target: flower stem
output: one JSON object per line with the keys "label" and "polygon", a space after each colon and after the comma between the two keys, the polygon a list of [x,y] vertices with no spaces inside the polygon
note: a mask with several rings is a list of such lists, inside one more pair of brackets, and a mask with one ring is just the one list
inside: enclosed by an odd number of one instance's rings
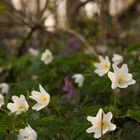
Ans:
{"label": "flower stem", "polygon": [[9,114],[9,112],[2,108],[0,108],[0,110],[6,113],[7,114]]}
{"label": "flower stem", "polygon": [[101,139],[99,140],[103,140],[103,124],[104,126],[103,121],[103,116],[104,118],[103,113],[102,111],[101,118]]}
{"label": "flower stem", "polygon": [[114,94],[114,106],[116,106],[116,94]]}
{"label": "flower stem", "polygon": [[60,118],[62,118],[61,114],[59,110],[55,104],[55,103],[51,101],[52,104],[56,110]]}
{"label": "flower stem", "polygon": [[114,107],[116,107],[117,95],[115,91],[114,94]]}
{"label": "flower stem", "polygon": [[17,130],[16,129],[14,118],[12,115],[13,114],[10,114],[10,118],[12,123],[13,130]]}

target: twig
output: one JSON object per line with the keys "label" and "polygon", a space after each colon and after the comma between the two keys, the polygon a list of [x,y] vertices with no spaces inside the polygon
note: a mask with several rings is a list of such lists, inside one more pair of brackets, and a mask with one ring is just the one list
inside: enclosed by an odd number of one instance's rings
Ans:
{"label": "twig", "polygon": [[101,139],[99,140],[103,140],[103,126],[104,124],[103,119],[104,119],[103,116],[104,118],[103,113],[102,111],[101,118]]}

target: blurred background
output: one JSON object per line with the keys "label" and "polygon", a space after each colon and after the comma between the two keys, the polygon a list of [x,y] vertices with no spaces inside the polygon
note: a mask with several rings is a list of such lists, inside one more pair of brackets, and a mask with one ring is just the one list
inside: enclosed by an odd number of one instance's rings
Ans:
{"label": "blurred background", "polygon": [[[128,41],[139,41],[140,32],[139,28],[140,20],[140,0],[1,0],[0,3],[0,49],[4,49],[6,53],[3,53],[3,57],[11,57],[15,55],[20,56],[27,52],[30,47],[36,48],[49,47],[58,48],[59,52],[64,52],[60,54],[70,53],[74,51],[84,50],[88,53],[94,53],[94,51],[101,53],[105,53],[107,49],[111,49],[114,46],[120,50],[123,48],[128,46]],[[107,48],[107,46],[111,46],[111,48]],[[2,56],[2,50],[1,53]]]}

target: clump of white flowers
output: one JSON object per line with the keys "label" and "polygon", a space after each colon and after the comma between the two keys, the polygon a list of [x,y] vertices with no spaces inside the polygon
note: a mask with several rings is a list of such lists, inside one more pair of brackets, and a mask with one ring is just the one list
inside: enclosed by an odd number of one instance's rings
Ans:
{"label": "clump of white flowers", "polygon": [[75,74],[71,77],[74,79],[75,79],[75,83],[79,84],[78,85],[78,87],[81,87],[83,85],[84,81],[84,76],[81,74]]}
{"label": "clump of white flowers", "polygon": [[112,57],[113,64],[119,65],[119,64],[123,62],[123,57],[121,55],[117,54],[113,54],[113,59]]}
{"label": "clump of white flowers", "polygon": [[18,136],[18,140],[37,140],[37,134],[30,126],[29,124],[27,128],[26,126],[25,129],[20,129],[19,132]]}
{"label": "clump of white flowers", "polygon": [[38,111],[45,107],[49,104],[50,100],[50,96],[44,89],[40,84],[39,87],[40,92],[38,91],[33,90],[32,93],[31,91],[32,96],[29,96],[29,97],[37,102],[32,108],[34,110]]}
{"label": "clump of white flowers", "polygon": [[9,90],[9,85],[6,83],[1,83],[0,86],[0,94],[4,94],[2,95],[8,94]]}
{"label": "clump of white flowers", "polygon": [[111,66],[110,61],[108,56],[105,57],[105,59],[101,56],[99,56],[100,63],[99,61],[99,63],[95,63],[94,66],[96,67],[95,71],[96,75],[97,73],[100,77],[106,74],[106,72],[107,74],[110,69],[110,64]]}
{"label": "clump of white flowers", "polygon": [[41,60],[42,61],[46,64],[48,64],[52,62],[53,60],[53,56],[50,50],[46,49],[44,53],[42,53]]}
{"label": "clump of white flowers", "polygon": [[118,87],[121,88],[126,88],[130,85],[135,84],[136,82],[133,78],[132,74],[128,73],[128,68],[127,64],[123,64],[121,68],[120,68],[115,64],[113,64],[113,67],[114,73],[110,71],[108,74],[108,76],[112,82],[112,86],[111,84],[112,89],[114,89]]}
{"label": "clump of white flowers", "polygon": [[12,113],[16,113],[14,114],[18,115],[22,113],[24,113],[28,110],[29,106],[26,100],[24,95],[20,95],[20,97],[16,96],[12,96],[13,103],[8,103],[7,107],[11,112]]}
{"label": "clump of white flowers", "polygon": [[97,114],[96,117],[88,116],[87,119],[89,121],[92,123],[92,127],[88,128],[86,131],[88,133],[94,133],[94,137],[97,138],[99,138],[103,135],[109,131],[112,131],[116,129],[116,125],[111,122],[113,116],[111,112],[108,112],[106,115],[102,109],[100,109]]}

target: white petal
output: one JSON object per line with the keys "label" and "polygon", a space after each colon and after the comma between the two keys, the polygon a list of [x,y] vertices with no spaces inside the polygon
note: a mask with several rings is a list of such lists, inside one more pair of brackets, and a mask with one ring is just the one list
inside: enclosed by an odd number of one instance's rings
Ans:
{"label": "white petal", "polygon": [[47,97],[47,101],[50,101],[50,97],[49,93],[45,91],[43,87],[40,85],[39,86],[40,92],[45,96]]}
{"label": "white petal", "polygon": [[111,112],[109,112],[105,115],[104,119],[108,121],[109,120],[111,120],[113,116]]}
{"label": "white petal", "polygon": [[99,58],[100,62],[104,61],[104,58],[103,57],[99,55]]}
{"label": "white petal", "polygon": [[96,116],[98,119],[101,119],[103,113],[104,116],[104,111],[100,108]]}
{"label": "white petal", "polygon": [[3,95],[0,94],[0,108],[3,104],[4,106],[4,99]]}
{"label": "white petal", "polygon": [[118,84],[117,87],[122,88],[127,88],[128,86],[128,84],[126,83],[122,84]]}
{"label": "white petal", "polygon": [[126,83],[129,85],[131,85],[136,83],[137,82],[133,79],[132,79]]}
{"label": "white petal", "polygon": [[105,72],[100,69],[95,69],[97,70],[93,71],[101,77],[106,74]]}
{"label": "white petal", "polygon": [[12,100],[15,102],[20,102],[20,98],[16,96],[12,96]]}
{"label": "white petal", "polygon": [[110,62],[110,61],[108,56],[106,56],[105,59],[109,64]]}
{"label": "white petal", "polygon": [[28,128],[32,135],[33,135],[34,139],[38,138],[37,137],[37,134],[34,129],[31,128],[29,124],[28,127]]}
{"label": "white petal", "polygon": [[16,107],[14,103],[9,103],[8,102],[7,107],[12,113],[16,111]]}
{"label": "white petal", "polygon": [[116,89],[117,87],[118,86],[114,83],[112,83],[111,87],[113,88],[111,89]]}
{"label": "white petal", "polygon": [[96,120],[96,117],[88,116],[87,119],[89,121],[92,123]]}
{"label": "white petal", "polygon": [[120,72],[120,70],[117,66],[116,64],[111,65],[113,66],[114,73],[116,73],[116,74]]}
{"label": "white petal", "polygon": [[132,77],[132,73],[131,75],[130,73],[126,75],[126,77],[127,81],[131,80],[133,76]]}
{"label": "white petal", "polygon": [[38,111],[44,108],[44,105],[37,103],[32,107],[32,110],[34,110]]}
{"label": "white petal", "polygon": [[42,86],[43,85],[39,84],[39,88],[41,93],[46,94],[46,92]]}
{"label": "white petal", "polygon": [[99,67],[100,63],[94,63],[94,65],[97,69]]}
{"label": "white petal", "polygon": [[111,123],[109,125],[109,129],[108,127],[109,131],[112,131],[116,129],[116,125]]}
{"label": "white petal", "polygon": [[108,76],[112,82],[115,81],[115,77],[113,72],[109,71],[108,74]]}
{"label": "white petal", "polygon": [[39,92],[34,90],[31,92],[32,96],[33,96],[37,98],[39,98],[42,94]]}
{"label": "white petal", "polygon": [[85,131],[88,133],[92,133],[95,132],[95,127],[93,126],[89,128]]}
{"label": "white petal", "polygon": [[101,136],[101,130],[99,129],[97,129],[94,134],[94,138],[100,138]]}
{"label": "white petal", "polygon": [[128,68],[127,64],[123,64],[121,68],[120,69],[123,74],[129,73],[128,72]]}

